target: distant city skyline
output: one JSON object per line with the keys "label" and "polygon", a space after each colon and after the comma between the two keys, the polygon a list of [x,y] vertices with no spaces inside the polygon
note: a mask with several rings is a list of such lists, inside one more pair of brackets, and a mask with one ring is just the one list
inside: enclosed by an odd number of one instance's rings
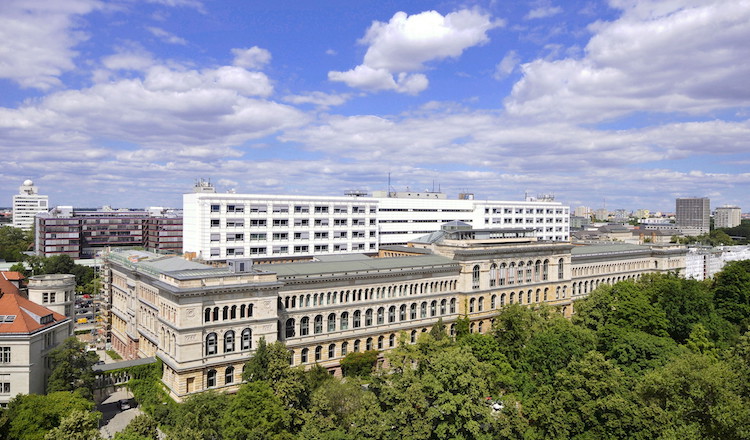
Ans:
{"label": "distant city skyline", "polygon": [[567,206],[616,209],[672,212],[676,197],[709,197],[713,206],[735,205],[747,210],[749,187],[750,92],[745,83],[750,74],[750,4],[718,0],[665,2],[653,0],[595,2],[535,0],[526,2],[462,1],[301,2],[286,0],[271,2],[176,0],[60,0],[34,3],[5,0],[0,13],[0,150],[4,159],[0,174],[0,205],[10,206],[19,184],[31,178],[53,206],[177,207],[197,178],[210,178],[220,192],[338,196],[347,190],[386,191],[389,172],[393,190],[441,188],[451,199],[466,191],[480,199],[523,200],[524,195],[551,194]]}

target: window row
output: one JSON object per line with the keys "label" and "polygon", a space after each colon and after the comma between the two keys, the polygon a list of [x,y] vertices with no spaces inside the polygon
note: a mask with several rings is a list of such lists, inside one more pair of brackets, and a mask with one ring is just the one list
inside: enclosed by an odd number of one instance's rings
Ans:
{"label": "window row", "polygon": [[248,318],[253,316],[253,303],[247,305],[242,304],[238,307],[237,305],[209,308],[211,307],[204,308],[204,322],[209,322],[223,320],[238,319]]}
{"label": "window row", "polygon": [[593,291],[601,284],[613,284],[621,281],[632,280],[638,280],[641,276],[641,274],[633,274],[631,275],[614,277],[610,277],[587,281],[575,282],[572,285],[572,289],[573,295],[585,295]]}
{"label": "window row", "polygon": [[[498,264],[492,263],[489,269],[489,286],[492,287],[545,281],[549,281],[549,260],[545,259],[544,261],[540,260],[523,262],[525,261]],[[472,272],[472,289],[480,289],[480,265],[474,265]],[[564,279],[564,259],[560,258],[558,261],[558,268],[557,279],[560,280]]]}
{"label": "window row", "polygon": [[[269,210],[274,213],[289,213],[291,211],[295,213],[307,213],[311,212],[318,213],[327,213],[331,212],[335,214],[352,213],[376,213],[378,209],[374,206],[358,205],[359,206],[335,205],[314,205],[304,204],[298,205],[278,204],[273,204],[269,205],[264,203],[251,203],[249,204],[239,203],[227,204],[225,208],[225,212],[230,213],[242,213],[246,212],[255,213],[267,213]],[[210,204],[210,212],[215,213],[221,213],[221,204]]]}
{"label": "window row", "polygon": [[[213,355],[218,354],[218,336],[214,331],[205,336],[205,355]],[[235,331],[231,330],[225,332],[223,338],[223,353],[231,353],[235,351]],[[243,351],[252,349],[252,330],[248,328],[242,330],[240,340],[240,351]]]}
{"label": "window row", "polygon": [[279,303],[279,307],[288,309],[319,306],[360,301],[366,301],[423,294],[451,292],[457,290],[457,280],[452,280],[428,282],[389,286],[337,291],[322,293],[306,294],[291,296],[285,296]]}
{"label": "window row", "polygon": [[[325,320],[325,331],[334,333],[337,329],[342,331],[351,328],[369,327],[374,324],[379,325],[417,319],[439,316],[456,313],[456,298],[449,300],[444,299],[439,302],[435,300],[429,303],[423,301],[421,304],[413,303],[409,306],[403,304],[397,309],[395,305],[389,307],[386,312],[385,307],[381,307],[376,310],[368,309],[363,313],[359,310],[354,311],[350,316],[350,312],[342,312],[339,317],[334,313],[330,313]],[[285,324],[285,339],[296,337],[297,324],[295,318],[288,318]],[[321,314],[313,317],[312,334],[320,334],[324,332],[324,318]],[[310,317],[302,317],[299,322],[299,336],[310,336]]]}
{"label": "window row", "polygon": [[[206,387],[210,388],[218,386],[217,379],[217,371],[214,369],[212,369],[207,372],[206,379]],[[233,365],[225,368],[224,375],[224,384],[227,385],[234,383],[234,369]]]}

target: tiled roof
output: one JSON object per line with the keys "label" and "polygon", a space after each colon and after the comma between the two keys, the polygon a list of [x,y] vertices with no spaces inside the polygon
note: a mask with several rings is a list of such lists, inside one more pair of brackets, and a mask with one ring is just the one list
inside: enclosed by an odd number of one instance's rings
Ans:
{"label": "tiled roof", "polygon": [[[0,316],[3,316],[3,320],[0,324],[0,334],[28,334],[33,333],[38,330],[55,324],[68,318],[52,311],[27,299],[20,294],[18,288],[3,275],[0,279]],[[49,315],[53,318],[50,321],[43,324],[40,321],[41,318]],[[0,272],[4,275],[9,272]],[[14,317],[11,322],[9,317]]]}
{"label": "tiled roof", "polygon": [[25,277],[22,273],[15,271],[3,271],[5,272],[1,272],[4,279],[11,281],[20,281],[25,279]]}

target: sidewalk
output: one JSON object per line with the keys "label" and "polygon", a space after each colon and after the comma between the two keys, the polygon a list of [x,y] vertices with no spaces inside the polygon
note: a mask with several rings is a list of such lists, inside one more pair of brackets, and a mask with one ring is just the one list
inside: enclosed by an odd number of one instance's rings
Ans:
{"label": "sidewalk", "polygon": [[137,407],[122,411],[120,409],[118,403],[121,399],[128,399],[133,406],[135,402],[132,395],[133,394],[126,390],[115,392],[97,406],[97,410],[102,413],[102,418],[100,432],[104,438],[109,439],[113,437],[116,433],[121,431],[138,415],[142,414],[142,411]]}

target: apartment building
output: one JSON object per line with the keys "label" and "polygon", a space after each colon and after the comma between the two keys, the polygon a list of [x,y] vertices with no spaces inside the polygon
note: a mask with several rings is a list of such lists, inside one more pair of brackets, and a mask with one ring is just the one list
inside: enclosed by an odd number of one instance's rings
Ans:
{"label": "apartment building", "polygon": [[732,228],[740,225],[741,221],[741,209],[736,206],[729,206],[725,206],[716,208],[714,216],[714,228]]}
{"label": "apartment building", "polygon": [[692,198],[676,198],[676,227],[685,235],[690,235],[695,236],[710,233],[710,199],[705,197],[701,198],[694,197]]}

